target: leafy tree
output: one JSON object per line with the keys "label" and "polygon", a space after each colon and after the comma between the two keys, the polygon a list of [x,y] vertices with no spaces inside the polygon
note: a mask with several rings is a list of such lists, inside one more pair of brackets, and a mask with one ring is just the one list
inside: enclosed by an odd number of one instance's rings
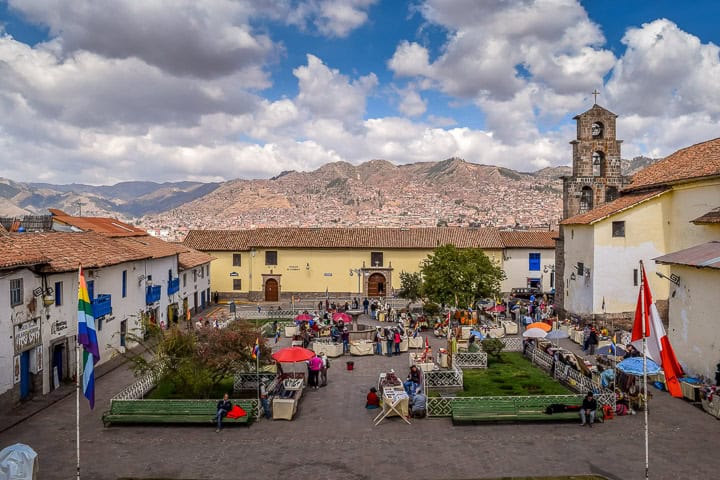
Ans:
{"label": "leafy tree", "polygon": [[487,338],[481,341],[483,350],[489,355],[499,358],[502,351],[505,347],[505,345],[500,339],[494,338]]}
{"label": "leafy tree", "polygon": [[473,248],[465,249],[460,249],[448,244],[436,248],[423,262],[421,269],[423,280],[423,291],[426,297],[435,302],[458,306],[466,306],[472,304],[478,299],[496,295],[500,290],[500,282],[505,278],[505,274],[501,267],[495,264],[482,250]]}
{"label": "leafy tree", "polygon": [[400,274],[401,287],[398,293],[400,297],[410,300],[411,302],[415,302],[423,297],[422,289],[423,287],[423,282],[421,274],[418,272],[411,273],[403,271]]}

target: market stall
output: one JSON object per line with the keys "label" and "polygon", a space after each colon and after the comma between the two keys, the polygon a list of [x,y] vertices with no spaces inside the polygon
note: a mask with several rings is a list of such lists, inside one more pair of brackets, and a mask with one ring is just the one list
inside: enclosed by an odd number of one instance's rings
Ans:
{"label": "market stall", "polygon": [[357,356],[365,356],[374,354],[374,348],[375,344],[371,341],[367,340],[361,340],[350,343],[350,354]]}
{"label": "market stall", "polygon": [[343,355],[343,347],[342,343],[338,343],[327,340],[323,338],[324,339],[315,339],[312,343],[312,350],[319,356],[322,352],[326,355],[331,358],[335,358]]}
{"label": "market stall", "polygon": [[380,373],[378,381],[378,391],[382,393],[382,411],[375,417],[373,421],[376,426],[388,417],[397,416],[401,417],[407,424],[411,424],[408,419],[409,413],[409,398],[403,387],[402,383],[395,373],[393,371],[385,373]]}
{"label": "market stall", "polygon": [[[304,378],[306,369],[304,362],[315,356],[313,351],[300,347],[288,347],[279,350],[272,354],[272,358],[279,363],[292,364],[292,372],[287,372],[283,374],[275,392],[273,392],[272,406],[273,420],[282,419],[291,420],[296,412],[301,398],[305,382]],[[302,362],[301,373],[297,375],[296,368],[296,364]]]}

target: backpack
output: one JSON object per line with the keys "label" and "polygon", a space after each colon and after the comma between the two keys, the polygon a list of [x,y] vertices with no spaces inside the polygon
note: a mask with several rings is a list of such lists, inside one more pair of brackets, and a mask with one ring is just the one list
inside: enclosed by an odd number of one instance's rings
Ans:
{"label": "backpack", "polygon": [[330,359],[331,358],[327,357],[325,359],[326,364],[326,368],[329,369],[330,367]]}

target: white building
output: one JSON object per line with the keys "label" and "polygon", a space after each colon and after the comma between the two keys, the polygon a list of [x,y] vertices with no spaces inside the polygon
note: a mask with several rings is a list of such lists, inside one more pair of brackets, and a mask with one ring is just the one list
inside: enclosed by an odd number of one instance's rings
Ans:
{"label": "white building", "polygon": [[499,231],[504,246],[503,255],[503,268],[506,274],[506,278],[502,283],[501,288],[502,292],[509,292],[514,288],[522,288],[533,287],[538,288],[543,292],[553,292],[555,287],[555,242],[554,238],[558,235],[558,231]]}

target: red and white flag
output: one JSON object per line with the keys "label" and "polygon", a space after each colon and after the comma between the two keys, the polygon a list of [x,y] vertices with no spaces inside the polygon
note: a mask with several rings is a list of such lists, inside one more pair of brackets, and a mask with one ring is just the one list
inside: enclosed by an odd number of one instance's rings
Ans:
{"label": "red and white flag", "polygon": [[682,398],[682,392],[679,379],[683,372],[669,341],[652,296],[645,272],[644,266],[641,266],[642,280],[636,309],[631,341],[634,347],[642,352],[643,326],[643,320],[645,324],[645,333],[647,348],[647,356],[663,368],[667,387],[672,396]]}
{"label": "red and white flag", "polygon": [[425,352],[429,351],[430,347],[428,339],[428,337],[425,337]]}

